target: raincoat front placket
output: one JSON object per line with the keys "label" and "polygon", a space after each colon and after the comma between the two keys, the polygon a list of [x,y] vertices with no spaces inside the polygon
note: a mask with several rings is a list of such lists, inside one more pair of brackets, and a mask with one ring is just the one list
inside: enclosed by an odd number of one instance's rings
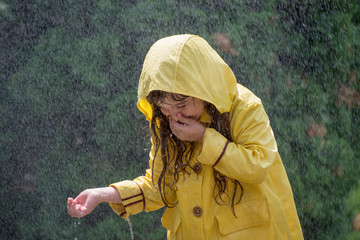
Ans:
{"label": "raincoat front placket", "polygon": [[[204,221],[204,208],[202,196],[203,173],[204,172],[200,170],[197,174],[194,171],[190,174],[188,182],[188,197],[182,199],[186,199],[188,208],[185,208],[187,212],[187,220],[182,222],[188,225],[183,229],[190,229],[191,235],[189,239],[197,239],[201,240],[204,239],[203,227]],[[196,166],[201,166],[200,163],[194,163],[198,165]],[[186,236],[186,233],[183,233],[183,236]],[[193,168],[197,168],[193,166]]]}

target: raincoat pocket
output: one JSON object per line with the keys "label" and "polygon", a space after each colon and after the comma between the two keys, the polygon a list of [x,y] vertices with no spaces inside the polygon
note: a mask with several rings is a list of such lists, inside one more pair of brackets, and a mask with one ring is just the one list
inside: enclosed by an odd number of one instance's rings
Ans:
{"label": "raincoat pocket", "polygon": [[177,209],[175,208],[167,208],[165,211],[165,212],[161,219],[162,226],[166,228],[168,231],[168,239],[176,239],[175,236],[179,235],[177,232],[179,228],[181,221],[179,215],[177,215]]}
{"label": "raincoat pocket", "polygon": [[219,225],[219,232],[225,235],[238,231],[268,223],[270,219],[269,207],[266,199],[258,199],[256,200],[252,200],[244,202],[240,202],[240,203],[234,206],[236,217],[234,215],[232,211],[231,206],[222,211],[216,214],[215,215]]}

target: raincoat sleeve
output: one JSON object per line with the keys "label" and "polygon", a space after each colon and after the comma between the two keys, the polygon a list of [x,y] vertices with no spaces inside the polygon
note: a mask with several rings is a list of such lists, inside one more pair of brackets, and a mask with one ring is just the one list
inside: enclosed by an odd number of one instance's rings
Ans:
{"label": "raincoat sleeve", "polygon": [[214,129],[207,128],[204,135],[202,150],[197,159],[202,163],[212,166],[221,173],[231,178],[244,182],[255,184],[262,183],[267,177],[271,167],[274,162],[277,155],[277,147],[273,132],[270,126],[268,117],[262,105],[261,100],[243,105],[235,102],[230,115],[231,126],[231,130],[233,141],[229,142],[226,138]]}
{"label": "raincoat sleeve", "polygon": [[[110,203],[110,205],[114,211],[116,213],[122,217],[125,218],[138,213],[142,211],[151,211],[156,210],[164,206],[164,202],[163,202],[157,187],[156,187],[158,179],[162,169],[162,166],[160,157],[156,157],[154,161],[154,152],[153,147],[149,154],[150,158],[149,163],[150,168],[146,172],[145,176],[141,176],[137,178],[132,181],[127,180],[111,184],[110,186],[117,189],[122,200],[121,204]],[[167,199],[170,201],[174,201],[175,193],[169,189],[171,179],[166,173],[165,178],[166,183],[165,188],[167,195]],[[154,179],[155,186],[153,183],[152,178],[152,174],[154,174]]]}

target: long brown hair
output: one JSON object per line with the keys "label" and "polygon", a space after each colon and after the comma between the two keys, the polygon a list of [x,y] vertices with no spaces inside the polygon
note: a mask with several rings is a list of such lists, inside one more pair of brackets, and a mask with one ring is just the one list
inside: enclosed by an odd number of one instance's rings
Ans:
{"label": "long brown hair", "polygon": [[[171,203],[167,200],[165,190],[165,175],[167,171],[173,176],[174,180],[169,186],[171,190],[176,191],[175,185],[179,179],[179,174],[182,173],[191,174],[187,169],[190,167],[190,162],[194,155],[194,142],[182,141],[172,134],[167,117],[162,113],[158,104],[162,103],[163,99],[167,96],[167,92],[156,90],[150,92],[147,99],[153,107],[153,114],[150,125],[151,135],[155,149],[155,157],[160,149],[161,158],[163,166],[157,183],[152,179],[154,185],[157,184],[162,199],[167,207],[174,207],[177,203]],[[213,168],[213,174],[215,181],[214,192],[213,192],[215,200],[219,205],[226,204],[228,201],[223,197],[230,198],[226,192],[228,185],[228,181],[232,181],[234,184],[234,192],[231,198],[231,204],[232,210],[235,216],[234,206],[240,202],[244,193],[241,183],[237,180],[229,178],[219,172]],[[232,140],[230,128],[229,112],[221,114],[214,105],[207,102],[205,102],[205,109],[209,114],[211,119],[210,128],[214,128],[231,142]],[[172,92],[171,96],[174,101],[182,101],[189,96],[178,94],[173,94]],[[238,187],[240,187],[240,196],[236,198]],[[155,161],[153,161],[152,171],[154,171],[154,165]]]}

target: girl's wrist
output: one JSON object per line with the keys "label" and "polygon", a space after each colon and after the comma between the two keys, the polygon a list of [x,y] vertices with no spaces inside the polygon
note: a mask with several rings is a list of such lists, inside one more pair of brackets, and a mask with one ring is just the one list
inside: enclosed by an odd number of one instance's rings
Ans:
{"label": "girl's wrist", "polygon": [[93,196],[96,198],[94,200],[99,204],[104,202],[115,203],[120,203],[121,201],[119,194],[116,188],[112,187],[101,187],[103,188],[88,189],[93,192]]}
{"label": "girl's wrist", "polygon": [[122,202],[119,194],[117,189],[115,187],[109,186],[111,187],[105,187],[102,192],[102,198],[103,202],[120,203]]}
{"label": "girl's wrist", "polygon": [[203,138],[205,134],[206,129],[202,124],[201,127],[202,125],[201,132],[202,133],[200,133],[197,141],[201,143],[203,142]]}

